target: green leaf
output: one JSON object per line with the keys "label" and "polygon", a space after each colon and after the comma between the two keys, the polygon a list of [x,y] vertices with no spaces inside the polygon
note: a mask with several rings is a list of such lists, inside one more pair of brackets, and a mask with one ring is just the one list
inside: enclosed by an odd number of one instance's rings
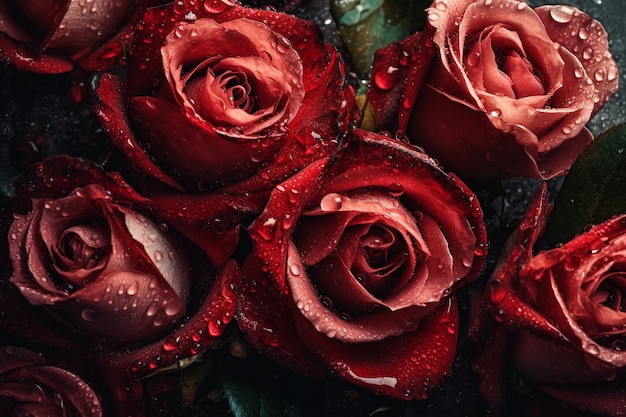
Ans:
{"label": "green leaf", "polygon": [[425,10],[430,4],[432,0],[331,0],[331,12],[351,57],[352,69],[362,79],[366,79],[369,74],[375,51],[381,47],[393,42],[407,37],[416,31],[421,29],[425,22]]}
{"label": "green leaf", "polygon": [[581,233],[586,225],[599,224],[615,215],[626,212],[626,123],[609,129],[592,142],[574,163],[563,183],[547,226],[546,235],[549,242],[553,245],[567,242],[577,234]]}
{"label": "green leaf", "polygon": [[303,415],[296,407],[286,402],[276,393],[271,392],[241,377],[230,376],[223,379],[222,384],[222,390],[231,408],[232,413],[236,417],[302,417]]}

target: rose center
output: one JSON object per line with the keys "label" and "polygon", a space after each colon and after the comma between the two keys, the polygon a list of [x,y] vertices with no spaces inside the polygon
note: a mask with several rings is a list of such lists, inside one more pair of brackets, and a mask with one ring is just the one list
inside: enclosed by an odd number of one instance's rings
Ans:
{"label": "rose center", "polygon": [[97,266],[110,250],[110,242],[106,228],[95,226],[76,226],[65,231],[61,239],[59,247],[61,251],[61,255],[65,257],[73,263],[69,270],[84,269],[92,269]]}
{"label": "rose center", "polygon": [[255,105],[255,101],[251,93],[252,88],[245,73],[237,73],[228,71],[215,77],[217,82],[233,107],[239,108],[249,113],[253,112]]}
{"label": "rose center", "polygon": [[603,281],[596,292],[595,297],[601,304],[617,312],[621,312],[626,311],[626,298],[622,295],[626,288],[626,279],[621,275],[617,275]]}

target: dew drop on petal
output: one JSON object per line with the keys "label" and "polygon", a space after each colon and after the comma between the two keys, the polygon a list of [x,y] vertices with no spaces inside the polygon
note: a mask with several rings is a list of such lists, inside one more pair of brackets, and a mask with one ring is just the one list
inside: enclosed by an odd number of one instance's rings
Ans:
{"label": "dew drop on petal", "polygon": [[594,74],[594,79],[595,77],[596,81],[603,81],[605,78],[605,70],[601,68],[597,70],[596,70]]}
{"label": "dew drop on petal", "polygon": [[299,276],[301,272],[299,266],[295,264],[291,264],[289,267],[289,271],[292,275],[297,276]]}
{"label": "dew drop on petal", "polygon": [[342,207],[343,200],[341,196],[336,194],[329,194],[324,197],[320,203],[320,208],[324,211],[332,212],[339,211]]}
{"label": "dew drop on petal", "polygon": [[585,73],[584,69],[581,67],[579,67],[575,69],[574,72],[575,77],[579,79],[583,77]]}
{"label": "dew drop on petal", "polygon": [[616,66],[614,65],[610,65],[607,72],[607,79],[608,81],[612,81],[616,79],[618,75],[618,70]]}
{"label": "dew drop on petal", "polygon": [[574,8],[568,6],[562,5],[557,5],[550,8],[550,15],[553,20],[558,23],[569,23],[572,19],[574,15]]}
{"label": "dew drop on petal", "polygon": [[588,60],[592,58],[594,54],[593,49],[589,46],[587,46],[583,51],[582,55],[583,59]]}
{"label": "dew drop on petal", "polygon": [[127,295],[132,296],[137,294],[139,288],[139,284],[138,281],[134,281],[134,282],[130,284],[128,288],[126,290]]}
{"label": "dew drop on petal", "polygon": [[96,316],[96,312],[94,310],[90,309],[84,309],[81,313],[81,315],[82,319],[89,322],[95,320]]}
{"label": "dew drop on petal", "polygon": [[589,34],[588,30],[584,27],[581,27],[579,30],[578,35],[580,39],[585,40],[589,38]]}

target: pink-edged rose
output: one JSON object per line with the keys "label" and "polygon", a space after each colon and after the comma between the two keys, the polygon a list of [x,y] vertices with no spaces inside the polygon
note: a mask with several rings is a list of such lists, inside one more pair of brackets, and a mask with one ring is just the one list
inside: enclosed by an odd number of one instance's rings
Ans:
{"label": "pink-edged rose", "polygon": [[124,59],[124,51],[130,42],[136,21],[150,5],[158,4],[156,0],[117,0],[113,1],[97,0],[90,1],[76,0],[48,0],[44,1],[24,0],[15,1],[11,0],[0,3],[0,58],[11,63],[21,70],[43,73],[63,73],[71,70],[75,64],[90,71],[98,71],[107,69]]}
{"label": "pink-edged rose", "polygon": [[9,230],[9,249],[14,268],[11,280],[31,304],[54,307],[54,312],[94,336],[118,343],[124,343],[149,339],[169,328],[184,315],[189,288],[189,268],[186,256],[171,234],[160,229],[157,223],[135,208],[120,204],[99,184],[92,184],[73,189],[68,195],[57,198],[32,198],[32,211],[16,216]]}
{"label": "pink-edged rose", "polygon": [[336,50],[321,40],[321,33],[314,24],[286,14],[265,10],[255,10],[221,1],[189,1],[149,10],[142,21],[131,50],[127,88],[123,88],[119,80],[107,74],[101,78],[96,91],[100,99],[96,110],[115,143],[126,155],[139,173],[178,190],[195,191],[218,190],[247,180],[248,185],[229,191],[232,195],[266,189],[304,166],[308,161],[332,153],[339,138],[347,128],[349,104],[345,94],[343,64]]}
{"label": "pink-edged rose", "polygon": [[42,161],[16,183],[16,191],[10,210],[14,213],[6,237],[13,267],[10,283],[0,279],[0,323],[4,331],[42,345],[66,350],[75,356],[91,360],[107,381],[116,400],[118,415],[141,416],[141,378],[162,370],[189,364],[217,340],[234,316],[241,273],[236,262],[208,252],[222,252],[230,243],[215,244],[221,237],[207,231],[165,222],[153,212],[151,200],[139,194],[117,173],[108,173],[90,161],[61,155]]}
{"label": "pink-edged rose", "polygon": [[[435,0],[428,10],[428,22],[424,32],[381,51],[375,64],[372,87],[374,108],[381,118],[388,116],[384,108],[377,109],[390,101],[384,97],[403,95],[396,106],[400,114],[400,129],[406,132],[412,142],[421,146],[447,169],[465,178],[488,179],[510,176],[525,176],[545,179],[566,173],[577,156],[594,138],[584,126],[618,88],[618,71],[608,47],[607,35],[601,24],[576,8],[560,5],[544,6],[533,9],[523,1],[505,0],[465,0],[457,1]],[[388,77],[395,77],[400,88],[385,83]]]}
{"label": "pink-edged rose", "polygon": [[514,364],[525,380],[534,384],[560,401],[595,415],[617,416],[622,414],[626,403],[624,372],[626,364],[626,314],[623,309],[626,289],[626,215],[620,215],[595,226],[559,247],[539,252],[533,256],[533,247],[543,229],[549,210],[546,193],[544,188],[537,196],[526,217],[511,239],[503,256],[489,283],[488,292],[495,318],[510,330],[509,351]]}
{"label": "pink-edged rose", "polygon": [[15,346],[2,346],[0,350],[0,408],[5,415],[18,416],[65,416],[88,417],[101,417],[103,413],[101,402],[99,397],[85,381],[73,373],[59,367],[46,364],[44,357],[27,349]]}
{"label": "pink-edged rose", "polygon": [[432,160],[409,145],[370,132],[355,130],[349,145],[334,159],[320,159],[286,181],[276,186],[264,211],[249,228],[254,250],[244,263],[244,277],[238,320],[252,344],[275,359],[309,375],[320,377],[330,371],[357,385],[395,398],[422,398],[440,382],[450,369],[456,350],[458,319],[454,290],[475,277],[482,267],[486,248],[485,231],[478,202],[461,181],[444,173]]}

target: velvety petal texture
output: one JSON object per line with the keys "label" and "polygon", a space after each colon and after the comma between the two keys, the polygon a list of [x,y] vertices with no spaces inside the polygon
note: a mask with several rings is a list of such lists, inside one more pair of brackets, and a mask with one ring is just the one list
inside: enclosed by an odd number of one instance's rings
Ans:
{"label": "velvety petal texture", "polygon": [[[434,30],[432,41],[438,52],[426,74],[423,70],[423,60],[413,60],[406,54],[409,67],[416,70],[405,70],[398,84],[406,86],[401,103],[404,109],[399,112],[399,128],[408,135],[412,142],[421,146],[447,169],[467,178],[488,179],[510,176],[525,176],[545,179],[566,173],[574,160],[593,138],[584,125],[617,89],[617,68],[608,49],[607,34],[599,23],[577,9],[565,6],[545,6],[534,10],[523,1],[507,0],[446,1],[436,0],[427,11],[428,21],[426,32]],[[391,50],[389,46],[374,64],[374,69],[396,64],[387,61]],[[374,88],[374,107],[380,101],[380,89]],[[423,42],[416,47],[423,51],[429,51]],[[382,73],[374,72],[373,85],[377,85],[376,76]],[[384,112],[375,108],[374,113],[383,116]]]}
{"label": "velvety petal texture", "polygon": [[58,416],[101,417],[103,413],[100,398],[80,377],[62,368],[45,364],[45,358],[27,349],[15,346],[2,346],[0,350],[0,407],[5,415],[42,416]]}
{"label": "velvety petal texture", "polygon": [[244,265],[244,285],[238,318],[240,325],[259,349],[308,374],[319,376],[330,370],[358,385],[397,398],[421,398],[440,382],[450,368],[455,353],[458,319],[453,291],[477,275],[482,267],[486,250],[485,232],[480,209],[473,194],[458,180],[446,175],[432,160],[409,145],[369,132],[356,130],[349,143],[333,161],[320,160],[275,188],[265,210],[249,229],[253,242],[253,252]]}
{"label": "velvety petal texture", "polygon": [[[612,416],[620,414],[626,402],[623,392],[623,376],[626,363],[624,331],[626,316],[623,311],[625,258],[626,215],[618,216],[592,228],[559,247],[541,252],[533,256],[532,249],[542,229],[549,209],[545,187],[539,194],[519,229],[512,237],[498,266],[489,283],[489,296],[497,319],[511,329],[510,349],[513,362],[524,378],[564,402],[585,410],[593,410],[600,415]],[[606,400],[598,401],[598,392],[603,392]]]}

